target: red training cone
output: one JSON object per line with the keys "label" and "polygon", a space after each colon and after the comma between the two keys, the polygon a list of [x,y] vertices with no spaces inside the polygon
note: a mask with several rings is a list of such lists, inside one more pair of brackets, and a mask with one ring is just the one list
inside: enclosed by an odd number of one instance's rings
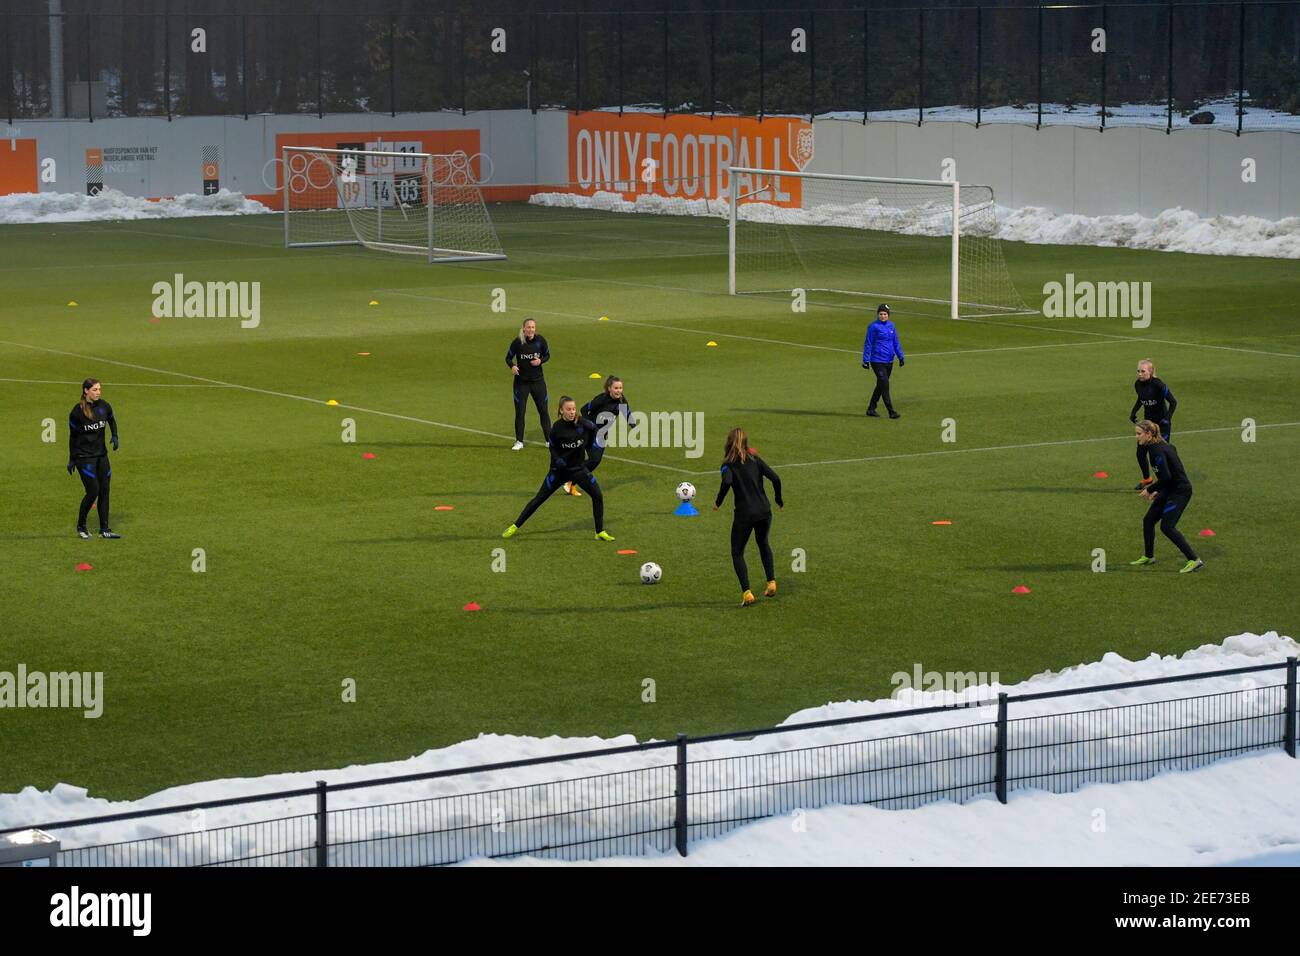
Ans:
{"label": "red training cone", "polygon": [[1096,471],[1093,476],[1094,478],[1103,479],[1109,478],[1109,474],[1104,471]]}
{"label": "red training cone", "polygon": [[1202,529],[1199,533],[1200,536],[1205,537],[1209,537],[1216,536],[1216,532],[1211,529],[1207,528],[1206,529]]}
{"label": "red training cone", "polygon": [[376,454],[369,452],[365,452],[367,453],[363,453],[363,459],[368,460],[372,460],[376,458]]}
{"label": "red training cone", "polygon": [[931,522],[932,525],[939,526],[950,526],[954,522],[944,519],[946,520],[936,520]]}
{"label": "red training cone", "polygon": [[439,505],[434,508],[435,511],[449,511],[454,510],[454,507],[449,505]]}
{"label": "red training cone", "polygon": [[634,549],[621,549],[617,551],[617,555],[634,555],[638,552]]}
{"label": "red training cone", "polygon": [[1026,594],[1031,593],[1030,589],[1026,586],[1022,585],[1018,585],[1012,589],[1012,593],[1019,594]]}
{"label": "red training cone", "polygon": [[463,611],[479,611],[483,608],[477,603],[472,601],[463,606]]}
{"label": "red training cone", "polygon": [[93,566],[87,563],[81,563],[76,566],[75,571],[86,571],[93,570]]}

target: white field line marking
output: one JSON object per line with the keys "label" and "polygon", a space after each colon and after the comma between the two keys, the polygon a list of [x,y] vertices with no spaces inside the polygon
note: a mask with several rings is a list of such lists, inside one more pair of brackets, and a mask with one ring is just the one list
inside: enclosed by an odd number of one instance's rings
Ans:
{"label": "white field line marking", "polygon": [[[695,334],[711,338],[722,337],[767,344],[775,344],[805,349],[830,351],[858,355],[860,350],[728,333],[715,332],[627,320],[609,319],[609,324],[625,325]],[[1108,342],[1068,342],[1045,345],[988,348],[933,352],[910,353],[915,357],[927,357],[1081,346],[1115,344]],[[470,300],[416,293],[401,289],[381,288],[371,290],[376,294],[392,295],[459,305],[482,306],[482,301]],[[547,315],[568,318],[592,320],[591,314],[518,307],[510,307],[510,311],[525,313],[531,315]]]}
{"label": "white field line marking", "polygon": [[[103,384],[106,388],[129,387],[196,388],[221,388],[232,387],[225,385],[218,385],[179,383],[152,383],[118,382],[105,380]],[[0,378],[0,382],[26,384],[42,384],[68,386],[79,386],[81,382],[75,381],[33,380],[10,378]]]}
{"label": "white field line marking", "polygon": [[[342,403],[331,406],[326,400],[217,380],[194,375],[61,350],[1,340],[0,344],[51,354],[59,355],[189,379],[209,385],[236,389],[253,393],[294,400],[368,414],[501,439],[505,441],[514,441],[513,436],[391,412]],[[634,459],[605,455],[612,460],[664,470],[680,474],[695,474],[687,469]],[[541,442],[531,441],[527,443],[542,446]]]}
{"label": "white field line marking", "polygon": [[[1009,328],[1092,336],[1141,344],[1150,343],[1166,344],[1183,347],[1233,351],[1254,354],[1300,359],[1300,353],[1281,353],[1224,346],[1150,338],[1145,336],[1119,335],[1113,334],[973,318],[954,319],[920,313],[908,313],[909,318],[1001,326]],[[538,270],[509,267],[492,271],[541,276],[555,281],[609,284],[683,293],[696,296],[731,297],[728,293],[658,284],[550,273]],[[816,303],[813,308],[856,312],[870,314],[857,306],[841,306],[825,303]],[[465,269],[486,269],[484,265],[463,263]],[[765,296],[756,295],[751,297],[778,301]]]}
{"label": "white field line marking", "polygon": [[[1042,447],[1114,441],[1135,441],[1131,435],[1120,435],[1103,437],[1052,441],[923,452],[916,452],[856,458],[777,464],[774,468],[787,468],[810,467],[825,465],[858,463],[981,452],[1028,449]],[[1226,426],[1212,428],[1180,430],[1179,435],[1188,435],[1241,430],[1241,426]],[[1300,422],[1258,424],[1257,428],[1280,428],[1299,426]],[[716,470],[692,472],[695,476],[715,474]]]}

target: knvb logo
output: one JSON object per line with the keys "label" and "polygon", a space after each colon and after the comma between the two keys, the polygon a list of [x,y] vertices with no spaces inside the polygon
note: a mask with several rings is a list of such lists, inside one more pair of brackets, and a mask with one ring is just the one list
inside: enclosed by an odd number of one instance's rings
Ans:
{"label": "knvb logo", "polygon": [[923,671],[921,663],[915,663],[911,673],[899,671],[892,675],[891,682],[896,689],[890,694],[892,699],[918,705],[936,704],[958,706],[971,706],[996,697],[1001,675],[997,672],[947,672]]}
{"label": "knvb logo", "polygon": [[160,281],[153,285],[152,292],[155,297],[151,314],[156,318],[188,317],[207,318],[239,317],[241,328],[257,328],[260,323],[260,282],[254,281],[207,282],[185,281],[184,275],[176,273],[172,282]]}
{"label": "knvb logo", "polygon": [[1094,282],[1086,280],[1076,281],[1073,273],[1067,273],[1064,284],[1054,281],[1045,284],[1042,291],[1045,298],[1042,308],[1043,316],[1050,318],[1131,318],[1133,328],[1147,328],[1151,320],[1151,282]]}
{"label": "knvb logo", "polygon": [[602,447],[631,448],[684,448],[686,458],[700,458],[703,453],[704,431],[704,416],[702,412],[629,412],[626,405],[620,404],[618,414],[602,411],[597,417],[598,432],[597,441]]}

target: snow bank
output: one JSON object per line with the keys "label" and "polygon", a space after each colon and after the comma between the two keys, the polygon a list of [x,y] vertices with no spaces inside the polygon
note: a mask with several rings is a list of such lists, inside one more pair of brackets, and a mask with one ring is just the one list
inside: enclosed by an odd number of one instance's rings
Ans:
{"label": "snow bank", "polygon": [[[1002,813],[1026,843],[1073,805],[1012,790],[1034,810],[984,806],[986,787],[960,792],[961,783],[989,780],[992,708],[984,707],[690,746],[691,822],[786,814],[795,808],[812,808],[890,794],[945,792],[971,802],[946,807],[889,812],[888,820],[941,844],[945,835],[927,830],[957,821],[976,827],[987,813]],[[370,861],[418,862],[434,852],[455,857],[497,852],[544,835],[552,843],[605,838],[634,829],[666,828],[672,820],[672,750],[666,749],[330,794],[331,828],[336,840],[372,840]],[[1269,687],[1254,693],[1190,700],[1177,710],[1181,725],[1200,724],[1191,748],[1198,754],[1241,747],[1245,727],[1269,731],[1263,739],[1280,739],[1278,671],[1013,704],[1011,777],[1047,766],[1054,774],[1041,785],[1068,788],[1070,771],[1102,762],[1172,766],[1189,741],[1189,733],[1149,733],[1168,729],[1171,709],[1141,706],[1152,701]],[[172,788],[133,802],[106,801],[68,784],[0,796],[0,826],[12,826],[312,786],[317,779],[335,783],[636,743],[630,735],[610,739],[487,735],[394,763],[206,782]],[[1130,661],[1110,652],[1096,662],[1038,675],[1012,687],[976,687],[959,694],[902,694],[898,699],[829,703],[792,714],[786,724],[895,711],[921,705],[989,700],[999,691],[1029,693],[1283,661],[1300,650],[1294,640],[1273,633],[1243,634],[1181,655]],[[230,850],[221,828],[313,811],[314,799],[301,798],[58,831],[66,848],[193,832],[215,857]],[[1197,771],[1215,793],[1204,801],[1227,804],[1260,839],[1280,828],[1294,828],[1298,797],[1293,778],[1281,789],[1249,770],[1218,777]],[[239,855],[280,853],[311,845],[311,820],[299,826],[251,827],[239,833]],[[1184,775],[1162,785],[1125,784],[1123,799],[1165,814]],[[160,857],[193,860],[195,849],[174,843],[158,847]],[[358,808],[402,801],[422,801],[392,816]],[[631,839],[620,847],[623,852],[668,845],[664,837]],[[1221,849],[1243,855],[1257,848],[1243,837]],[[802,748],[795,762],[758,756]],[[1243,762],[1260,774],[1274,774],[1274,763]],[[508,808],[505,827],[495,832],[493,810]],[[588,779],[548,789],[540,784],[580,777]],[[305,862],[309,850],[272,859]],[[699,850],[704,830],[692,831],[693,853]],[[844,818],[838,810],[820,817],[830,822]],[[564,815],[528,821],[542,813]],[[885,862],[910,862],[902,854]],[[1086,713],[1105,706],[1125,709]],[[1166,862],[1147,854],[1144,863]],[[345,850],[333,858],[348,863]],[[492,790],[482,797],[457,797]]]}
{"label": "snow bank", "polygon": [[186,194],[156,201],[130,196],[110,188],[91,196],[74,193],[25,193],[0,196],[0,224],[11,224],[184,218],[188,217],[207,216],[265,214],[270,211],[266,206],[247,198],[243,194],[225,189],[211,195]]}
{"label": "snow bank", "polygon": [[[990,217],[984,209],[972,207],[963,226],[967,234],[1025,243],[1105,246],[1205,254],[1300,259],[1300,216],[1274,221],[1248,216],[1219,216],[1206,218],[1180,208],[1165,210],[1153,218],[1137,214],[1094,216],[1055,213],[1040,207],[1010,208],[996,205]],[[950,206],[929,202],[909,208],[891,207],[874,198],[858,203],[820,203],[808,209],[792,209],[761,202],[741,204],[737,214],[742,221],[792,225],[831,226],[880,230],[910,235],[944,236],[950,233]],[[617,192],[598,191],[590,196],[567,193],[537,193],[529,201],[544,206],[643,214],[726,217],[728,205],[722,200],[687,199],[641,194],[629,201]]]}

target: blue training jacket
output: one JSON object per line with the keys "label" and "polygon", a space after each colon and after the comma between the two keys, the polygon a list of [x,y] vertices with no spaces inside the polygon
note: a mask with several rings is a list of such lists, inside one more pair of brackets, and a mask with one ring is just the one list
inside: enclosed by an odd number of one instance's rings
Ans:
{"label": "blue training jacket", "polygon": [[868,325],[863,352],[863,363],[873,362],[892,363],[895,357],[904,360],[904,355],[895,325],[889,320],[882,321],[876,320]]}

